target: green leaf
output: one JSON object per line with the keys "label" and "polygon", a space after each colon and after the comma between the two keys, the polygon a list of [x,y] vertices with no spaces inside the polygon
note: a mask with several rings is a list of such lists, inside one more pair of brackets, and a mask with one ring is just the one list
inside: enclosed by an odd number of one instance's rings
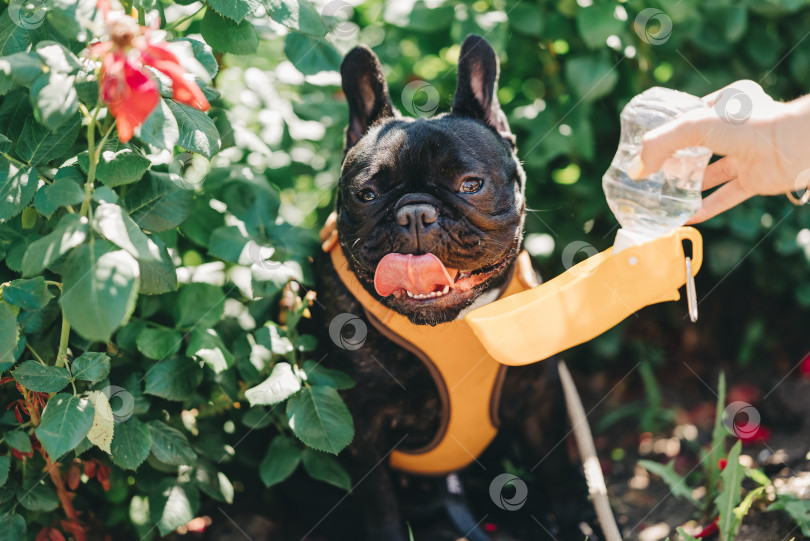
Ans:
{"label": "green leaf", "polygon": [[303,365],[303,369],[306,374],[306,378],[309,383],[315,385],[326,385],[334,388],[338,390],[345,390],[353,388],[355,384],[354,380],[342,371],[327,368],[311,360],[306,360]]}
{"label": "green leaf", "polygon": [[584,102],[592,102],[610,93],[616,85],[619,79],[618,73],[606,55],[588,55],[569,59],[565,65],[565,73],[567,81],[576,95]]}
{"label": "green leaf", "polygon": [[91,35],[89,22],[93,20],[96,9],[96,2],[92,0],[49,0],[48,5],[47,17],[51,28],[64,37],[71,40],[77,40],[81,42],[88,42]]}
{"label": "green leaf", "polygon": [[616,7],[614,3],[610,2],[597,2],[585,7],[579,8],[576,21],[578,32],[587,46],[592,49],[598,49],[606,47],[606,40],[611,35],[622,35],[626,23],[615,18],[614,13]]}
{"label": "green leaf", "polygon": [[7,303],[0,301],[0,371],[4,371],[16,361],[16,350],[20,334],[19,328],[15,314]]}
{"label": "green leaf", "polygon": [[660,477],[669,488],[673,495],[684,499],[695,506],[699,506],[699,504],[692,495],[692,489],[688,485],[685,478],[676,473],[674,469],[675,460],[671,460],[667,465],[663,465],[657,462],[646,460],[639,460],[638,464],[643,467],[651,473]]}
{"label": "green leaf", "polygon": [[75,116],[67,120],[56,130],[52,131],[38,123],[34,118],[26,118],[16,149],[17,154],[31,165],[38,165],[53,161],[64,156],[70,149],[77,138],[81,124],[81,116],[77,113]]}
{"label": "green leaf", "polygon": [[110,358],[106,353],[100,352],[85,352],[71,362],[71,368],[73,375],[76,380],[88,381],[92,383],[104,380],[110,374]]}
{"label": "green leaf", "polygon": [[11,149],[12,143],[10,139],[4,135],[0,134],[0,152],[5,153],[6,153]]}
{"label": "green leaf", "polygon": [[297,392],[301,390],[301,382],[299,377],[295,374],[291,365],[286,362],[277,362],[273,368],[269,377],[259,385],[245,391],[245,395],[252,406],[263,405],[273,405],[285,400]]}
{"label": "green leaf", "polygon": [[351,478],[335,457],[310,449],[303,450],[303,460],[304,468],[311,477],[318,480],[326,482],[347,491],[351,490]]}
{"label": "green leaf", "polygon": [[734,510],[734,520],[736,524],[736,527],[734,531],[734,536],[738,531],[744,518],[750,510],[754,502],[758,499],[766,496],[766,486],[761,486],[750,491],[739,505]]}
{"label": "green leaf", "polygon": [[721,541],[728,541],[733,540],[739,526],[734,513],[734,509],[741,501],[741,484],[744,477],[744,467],[739,463],[739,459],[742,442],[738,440],[729,452],[727,459],[727,465],[720,475],[722,487],[715,500],[715,504],[719,514],[718,526]]}
{"label": "green leaf", "polygon": [[72,253],[68,260],[63,273],[63,293],[59,301],[65,316],[73,329],[87,340],[107,341],[114,330],[127,321],[134,308],[138,293],[139,273],[137,262],[131,255],[122,250],[111,250],[109,245],[102,241],[95,241],[80,247]]}
{"label": "green leaf", "polygon": [[711,446],[707,454],[706,460],[707,468],[707,501],[713,501],[717,487],[717,479],[720,472],[716,466],[721,458],[725,457],[725,441],[729,434],[723,423],[723,413],[726,405],[725,401],[726,391],[726,382],[724,372],[720,372],[718,380],[718,386],[715,423],[713,429]]}
{"label": "green leaf", "polygon": [[26,538],[26,534],[27,528],[25,519],[19,514],[10,514],[7,512],[3,518],[3,528],[0,528],[0,541],[18,541]]}
{"label": "green leaf", "polygon": [[128,470],[136,470],[145,460],[149,454],[152,443],[152,433],[146,425],[134,417],[130,417],[127,421],[116,424],[111,445],[111,452],[112,462],[119,467]]}
{"label": "green leaf", "polygon": [[4,92],[12,85],[18,85],[29,86],[42,73],[43,65],[39,57],[34,52],[19,52],[8,56],[0,57],[0,74],[4,75],[2,81],[10,86],[0,87],[0,91]]}
{"label": "green leaf", "polygon": [[234,487],[224,473],[218,471],[209,461],[197,459],[193,479],[194,484],[202,491],[215,500],[227,503],[233,503]]}
{"label": "green leaf", "polygon": [[264,458],[259,466],[259,474],[263,483],[268,488],[281,482],[288,478],[295,470],[298,466],[302,457],[302,451],[298,444],[292,439],[282,435],[278,435],[271,442]]}
{"label": "green leaf", "polygon": [[245,223],[246,228],[249,234],[257,236],[264,235],[266,231],[270,229],[275,222],[280,204],[280,197],[277,191],[272,187],[264,176],[258,175],[241,174],[235,178],[231,177],[222,193],[222,199],[228,207],[228,211]]}
{"label": "green leaf", "polygon": [[291,33],[286,37],[284,50],[287,57],[300,72],[305,75],[313,75],[325,71],[337,71],[340,65],[341,57],[337,50],[329,43],[322,39],[299,33]]}
{"label": "green leaf", "polygon": [[30,100],[35,112],[35,117],[38,122],[51,130],[55,130],[69,119],[75,116],[78,111],[79,102],[77,93],[74,87],[74,77],[54,72],[38,76],[31,88]]}
{"label": "green leaf", "polygon": [[75,449],[76,456],[80,456],[83,452],[81,448],[86,440],[91,443],[108,454],[111,454],[111,443],[114,436],[114,432],[115,418],[107,394],[99,390],[88,391],[88,397],[95,409],[94,419],[91,428],[82,444]]}
{"label": "green leaf", "polygon": [[[30,26],[32,25],[19,24],[21,12],[15,14],[15,19],[11,19],[11,11],[7,9],[0,16],[0,56],[6,56],[15,53],[27,51],[34,41],[37,34],[37,29]],[[44,3],[39,6],[39,12],[44,17],[46,7]],[[36,13],[32,16],[37,17]]]}
{"label": "green leaf", "polygon": [[148,231],[159,232],[175,228],[188,217],[193,199],[193,192],[184,189],[177,184],[179,177],[166,173],[149,172],[144,178],[129,190],[123,200],[123,204],[127,209],[130,216],[139,226]]}
{"label": "green leaf", "polygon": [[49,290],[44,278],[40,276],[32,279],[19,279],[11,281],[3,290],[3,297],[8,303],[26,310],[37,310],[43,308],[53,297]]}
{"label": "green leaf", "polygon": [[253,333],[257,343],[263,346],[277,355],[283,356],[293,351],[293,347],[291,342],[282,329],[276,323],[271,321]]}
{"label": "green leaf", "polygon": [[94,212],[92,225],[93,229],[119,247],[140,261],[160,261],[160,251],[156,243],[146,236],[140,228],[119,205],[108,203],[101,203]]}
{"label": "green leaf", "polygon": [[207,10],[201,22],[200,31],[204,39],[215,51],[240,55],[254,54],[258,50],[259,38],[255,28],[247,19],[237,23],[218,14],[213,10]]}
{"label": "green leaf", "polygon": [[20,168],[0,156],[0,223],[7,221],[20,213],[26,207],[33,197],[37,189],[38,177],[36,170],[31,167],[24,167]]}
{"label": "green leaf", "polygon": [[179,133],[178,145],[186,150],[198,153],[210,159],[216,155],[220,148],[220,135],[213,120],[205,113],[195,108],[169,100],[168,105],[178,123]]}
{"label": "green leaf", "polygon": [[260,7],[260,3],[256,0],[207,0],[207,4],[214,10],[220,14],[238,23],[247,16],[253,13]]}
{"label": "green leaf", "polygon": [[145,381],[144,393],[160,397],[168,400],[181,401],[189,399],[202,379],[202,371],[198,363],[182,357],[175,357],[160,361],[154,364],[144,377]]}
{"label": "green leaf", "polygon": [[[0,487],[4,486],[8,478],[10,470],[11,461],[9,456],[5,455],[0,457]],[[0,539],[2,539],[1,535]]]}
{"label": "green leaf", "polygon": [[269,16],[275,21],[295,31],[320,37],[326,35],[327,29],[322,18],[312,4],[306,0],[264,0],[264,6]]}
{"label": "green leaf", "polygon": [[160,534],[164,536],[189,522],[195,515],[199,507],[199,493],[194,485],[187,483],[180,483],[171,479],[164,479],[149,496],[149,513],[151,518],[157,526]]}
{"label": "green leaf", "polygon": [[224,313],[225,297],[220,287],[203,283],[190,283],[181,288],[175,305],[176,309],[175,321],[178,328],[187,328],[196,327],[209,328],[215,325],[222,317]]}
{"label": "green leaf", "polygon": [[21,429],[7,431],[4,435],[6,443],[11,447],[22,453],[28,453],[32,451],[32,446],[28,435]]}
{"label": "green leaf", "polygon": [[161,98],[158,104],[142,125],[136,129],[136,135],[146,144],[157,149],[166,150],[172,150],[177,143],[179,138],[179,130],[177,122],[169,106],[165,100]]}
{"label": "green leaf", "polygon": [[[235,226],[224,226],[216,229],[211,233],[209,244],[209,254],[229,262],[237,263],[244,259],[242,256],[245,247],[249,241],[241,232],[239,227]],[[249,261],[242,262],[249,264]]]}
{"label": "green leaf", "polygon": [[154,420],[148,422],[147,425],[152,435],[152,442],[151,451],[157,460],[166,464],[178,466],[183,465],[194,465],[197,459],[197,456],[190,444],[185,434],[161,421]]}
{"label": "green leaf", "polygon": [[158,238],[151,239],[158,247],[160,257],[160,261],[149,261],[139,260],[140,274],[140,294],[151,295],[160,294],[176,290],[178,286],[176,269],[165,244]]}
{"label": "green leaf", "polygon": [[212,329],[208,329],[194,328],[191,332],[191,337],[185,353],[187,357],[192,357],[196,360],[202,361],[208,365],[217,375],[233,365],[234,361],[234,357],[226,348],[219,335]]}
{"label": "green leaf", "polygon": [[[137,151],[117,141],[105,146],[105,150],[101,154],[96,173],[96,178],[106,186],[111,188],[135,182],[141,179],[151,164],[150,160]],[[86,152],[79,155],[79,163],[83,170],[87,171],[89,167],[89,157]]]}
{"label": "green leaf", "polygon": [[84,242],[88,230],[87,219],[81,217],[77,214],[66,214],[59,222],[57,226],[52,232],[30,244],[25,252],[22,262],[22,274],[29,276],[40,272],[70,250]]}
{"label": "green leaf", "polygon": [[24,477],[22,485],[17,492],[18,499],[21,506],[30,511],[39,512],[49,512],[55,510],[59,505],[59,500],[55,489],[49,479],[40,474]]}
{"label": "green leaf", "polygon": [[37,54],[48,67],[50,72],[58,74],[69,75],[75,74],[81,67],[79,59],[67,48],[63,45],[55,41],[45,40],[37,43],[35,48]]}
{"label": "green leaf", "polygon": [[163,359],[171,356],[178,352],[183,341],[181,333],[173,329],[159,328],[155,329],[149,328],[144,328],[138,335],[136,342],[138,350],[144,355],[149,358],[157,360]]}
{"label": "green leaf", "polygon": [[40,424],[35,431],[37,437],[45,450],[54,461],[78,445],[87,434],[92,426],[94,415],[94,407],[87,398],[80,398],[67,393],[60,393],[49,399],[43,412]]}
{"label": "green leaf", "polygon": [[288,400],[286,411],[290,427],[298,438],[307,445],[318,450],[336,454],[350,443],[354,434],[354,427],[351,415],[335,389],[324,386],[307,386],[298,393],[294,395]]}
{"label": "green leaf", "polygon": [[792,494],[783,494],[777,493],[775,502],[768,507],[766,511],[784,510],[787,513],[800,529],[804,536],[810,536],[810,502],[800,498]]}
{"label": "green leaf", "polygon": [[82,203],[84,196],[83,191],[79,184],[71,178],[58,178],[51,184],[45,184],[37,191],[34,200],[34,204],[37,210],[48,218],[60,207],[64,206],[77,205]]}
{"label": "green leaf", "polygon": [[[7,94],[0,103],[0,129],[10,140],[17,140],[21,133],[26,119],[34,113],[28,100],[29,92],[25,89],[20,88],[12,91]],[[2,90],[0,87],[0,94]]]}
{"label": "green leaf", "polygon": [[70,374],[66,368],[62,367],[44,365],[35,360],[27,360],[20,364],[12,373],[15,380],[28,390],[39,392],[53,393],[61,391],[70,381]]}
{"label": "green leaf", "polygon": [[219,69],[219,65],[210,46],[207,44],[199,40],[185,37],[169,40],[172,42],[186,42],[190,44],[192,52],[197,61],[202,65],[212,79],[217,75]]}

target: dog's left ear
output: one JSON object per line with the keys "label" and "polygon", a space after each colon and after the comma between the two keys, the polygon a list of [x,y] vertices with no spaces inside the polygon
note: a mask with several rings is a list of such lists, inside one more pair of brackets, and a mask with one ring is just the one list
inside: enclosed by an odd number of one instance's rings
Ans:
{"label": "dog's left ear", "polygon": [[351,149],[374,123],[383,118],[399,116],[393,106],[389,94],[387,83],[382,72],[382,67],[376,54],[367,46],[361,45],[351,50],[344,59],[340,68],[342,80],[342,87],[349,106],[349,124],[346,130],[345,150]]}
{"label": "dog's left ear", "polygon": [[480,120],[495,130],[514,145],[515,138],[510,129],[505,115],[501,109],[497,97],[497,86],[499,74],[499,61],[495,52],[487,41],[482,37],[471,34],[466,38],[461,47],[458,66],[458,79],[457,88],[451,113]]}

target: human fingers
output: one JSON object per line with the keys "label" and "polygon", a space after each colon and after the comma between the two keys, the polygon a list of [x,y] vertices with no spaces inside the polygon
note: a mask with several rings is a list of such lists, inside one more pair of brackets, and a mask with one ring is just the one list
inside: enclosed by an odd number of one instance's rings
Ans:
{"label": "human fingers", "polygon": [[736,178],[738,174],[738,163],[736,158],[731,156],[726,156],[708,166],[704,173],[702,183],[702,190],[708,190],[727,182]]}
{"label": "human fingers", "polygon": [[703,200],[703,204],[696,214],[686,223],[690,224],[696,224],[708,220],[748,199],[754,195],[743,187],[738,180],[735,179],[723,185]]}
{"label": "human fingers", "polygon": [[695,146],[709,146],[715,152],[727,154],[716,149],[710,144],[711,140],[718,138],[712,136],[713,132],[724,130],[723,122],[712,110],[694,110],[647,133],[643,138],[641,152],[633,161],[628,170],[628,175],[634,179],[645,178],[661,168],[664,162],[679,149]]}

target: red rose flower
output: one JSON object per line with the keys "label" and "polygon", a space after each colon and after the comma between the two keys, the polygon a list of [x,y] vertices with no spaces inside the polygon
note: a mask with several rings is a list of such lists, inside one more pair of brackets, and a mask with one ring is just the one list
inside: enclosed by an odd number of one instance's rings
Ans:
{"label": "red rose flower", "polygon": [[175,100],[203,111],[208,110],[210,106],[201,89],[194,81],[187,78],[187,73],[173,53],[164,44],[150,41],[151,28],[139,26],[133,18],[121,13],[111,13],[108,0],[98,0],[98,7],[105,14],[110,40],[93,44],[90,49],[91,56],[103,59],[99,77],[100,98],[107,104],[111,114],[116,118],[119,138],[124,143],[132,138],[135,129],[142,124],[158,104],[160,96],[158,86],[146,66],[151,66],[171,78],[173,96]]}
{"label": "red rose flower", "polygon": [[706,538],[711,536],[719,532],[718,524],[719,516],[714,519],[714,520],[710,525],[706,527],[700,532],[693,537],[697,538]]}

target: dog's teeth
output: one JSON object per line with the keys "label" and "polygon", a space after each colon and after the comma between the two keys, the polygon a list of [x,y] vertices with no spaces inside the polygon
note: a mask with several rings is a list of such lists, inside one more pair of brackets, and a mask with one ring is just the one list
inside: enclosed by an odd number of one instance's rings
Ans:
{"label": "dog's teeth", "polygon": [[406,292],[408,296],[408,297],[413,298],[414,296],[414,294],[409,291],[406,290]]}
{"label": "dog's teeth", "polygon": [[449,285],[446,285],[443,290],[442,293],[443,294],[447,294],[449,291]]}

